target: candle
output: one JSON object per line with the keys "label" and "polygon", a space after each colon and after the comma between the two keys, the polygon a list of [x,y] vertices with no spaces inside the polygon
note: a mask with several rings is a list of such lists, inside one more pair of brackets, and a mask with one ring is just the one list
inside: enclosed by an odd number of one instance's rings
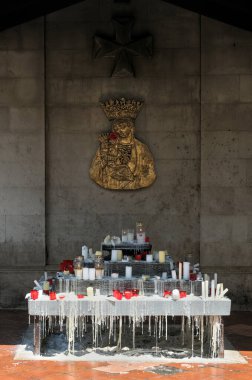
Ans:
{"label": "candle", "polygon": [[165,251],[159,251],[159,263],[165,263]]}
{"label": "candle", "polygon": [[182,262],[179,262],[179,280],[183,279],[182,278]]}
{"label": "candle", "polygon": [[93,297],[94,295],[93,287],[87,287],[87,296],[89,297]]}
{"label": "candle", "polygon": [[205,281],[205,298],[208,298],[209,288],[209,281]]}
{"label": "candle", "polygon": [[125,271],[125,276],[128,280],[129,279],[132,277],[132,267],[130,266],[126,266]]}
{"label": "candle", "polygon": [[214,273],[215,289],[216,289],[217,285],[217,273]]}
{"label": "candle", "polygon": [[89,268],[89,280],[94,281],[95,279],[95,268]]}
{"label": "candle", "polygon": [[153,262],[153,258],[152,254],[146,254],[146,262]]}
{"label": "candle", "polygon": [[171,272],[172,276],[172,279],[175,280],[177,279],[176,270],[172,270]]}
{"label": "candle", "polygon": [[183,279],[185,280],[189,280],[190,264],[189,262],[183,262]]}
{"label": "candle", "polygon": [[111,260],[112,262],[116,262],[117,260],[117,250],[112,250],[111,255]]}
{"label": "candle", "polygon": [[127,236],[127,240],[129,243],[133,243],[134,241],[134,230],[132,229],[128,229]]}
{"label": "candle", "polygon": [[84,261],[88,259],[88,247],[86,246],[82,246],[82,255],[84,259]]}
{"label": "candle", "polygon": [[95,292],[95,296],[100,296],[100,289],[96,289]]}
{"label": "candle", "polygon": [[98,279],[102,279],[104,275],[104,269],[95,269],[95,278]]}
{"label": "candle", "polygon": [[87,267],[83,268],[82,272],[83,276],[83,280],[88,280],[89,278],[89,268],[85,268]]}
{"label": "candle", "polygon": [[111,278],[115,278],[114,279],[119,277],[119,274],[117,273],[112,273],[111,276]]}
{"label": "candle", "polygon": [[77,279],[82,279],[82,274],[83,276],[82,272],[83,274],[82,269],[74,269],[75,275]]}
{"label": "candle", "polygon": [[215,298],[215,280],[211,280],[211,298]]}
{"label": "candle", "polygon": [[202,281],[202,298],[205,299],[205,283],[206,282]]}
{"label": "candle", "polygon": [[173,289],[172,294],[172,299],[174,300],[178,300],[180,297],[180,293],[178,289]]}
{"label": "candle", "polygon": [[122,250],[117,250],[117,261],[122,261]]}
{"label": "candle", "polygon": [[167,272],[162,272],[162,279],[165,280],[167,279]]}

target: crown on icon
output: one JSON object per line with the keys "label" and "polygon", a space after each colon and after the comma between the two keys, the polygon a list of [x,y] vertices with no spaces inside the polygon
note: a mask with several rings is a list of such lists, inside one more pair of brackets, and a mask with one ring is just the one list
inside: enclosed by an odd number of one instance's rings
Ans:
{"label": "crown on icon", "polygon": [[122,99],[110,99],[104,103],[101,103],[101,106],[106,115],[109,120],[119,119],[123,119],[127,118],[136,119],[137,116],[143,104],[143,102],[134,100],[127,100],[124,98],[120,98]]}

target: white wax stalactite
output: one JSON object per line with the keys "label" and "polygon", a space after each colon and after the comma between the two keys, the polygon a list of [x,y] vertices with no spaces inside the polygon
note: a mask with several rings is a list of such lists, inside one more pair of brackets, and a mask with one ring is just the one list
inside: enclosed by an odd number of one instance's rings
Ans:
{"label": "white wax stalactite", "polygon": [[177,278],[176,270],[172,270],[171,272],[172,276],[172,279],[174,280],[178,279]]}
{"label": "white wax stalactite", "polygon": [[190,263],[188,262],[183,262],[183,280],[189,280],[190,272]]}
{"label": "white wax stalactite", "polygon": [[111,262],[117,262],[117,250],[112,250],[111,255]]}
{"label": "white wax stalactite", "polygon": [[89,280],[94,281],[95,279],[95,272],[96,274],[95,268],[89,268]]}
{"label": "white wax stalactite", "polygon": [[83,276],[83,280],[89,280],[89,268],[85,268],[87,267],[83,268],[82,272]]}
{"label": "white wax stalactite", "polygon": [[126,266],[125,271],[125,277],[128,279],[132,278],[132,267],[130,266]]}
{"label": "white wax stalactite", "polygon": [[215,298],[215,280],[211,280],[211,298]]}
{"label": "white wax stalactite", "polygon": [[182,278],[182,262],[179,262],[179,280],[183,279]]}

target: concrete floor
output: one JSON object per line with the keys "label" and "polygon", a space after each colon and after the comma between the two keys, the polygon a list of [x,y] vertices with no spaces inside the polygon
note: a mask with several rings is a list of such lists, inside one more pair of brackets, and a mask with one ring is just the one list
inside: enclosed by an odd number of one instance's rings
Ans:
{"label": "concrete floor", "polygon": [[208,365],[196,364],[153,364],[148,362],[144,363],[117,363],[72,362],[62,363],[64,362],[34,361],[14,361],[13,359],[16,347],[20,342],[23,333],[27,327],[28,319],[26,311],[12,311],[0,310],[0,379],[9,380],[19,379],[20,380],[64,380],[79,379],[92,380],[119,379],[126,380],[130,379],[147,380],[165,379],[176,380],[184,379],[188,380],[195,379],[211,380],[209,379],[248,380],[252,380],[252,312],[233,312],[230,317],[225,318],[225,331],[228,338],[237,350],[248,360],[248,364],[223,364],[219,365],[215,364]]}

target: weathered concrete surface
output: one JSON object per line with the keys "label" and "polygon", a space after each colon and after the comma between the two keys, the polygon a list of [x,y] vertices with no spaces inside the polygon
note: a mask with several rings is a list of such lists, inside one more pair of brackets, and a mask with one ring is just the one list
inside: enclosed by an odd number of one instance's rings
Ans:
{"label": "weathered concrete surface", "polygon": [[[144,222],[155,249],[167,249],[177,260],[191,251],[209,273],[218,269],[236,304],[248,305],[251,298],[252,246],[252,131],[251,127],[252,105],[252,69],[251,60],[252,34],[197,15],[159,0],[151,1],[138,0],[129,3],[136,20],[132,35],[150,32],[154,39],[154,54],[152,59],[134,58],[136,78],[109,78],[114,60],[106,58],[92,60],[92,41],[94,34],[114,35],[110,17],[117,9],[124,12],[128,5],[107,0],[87,0],[82,3],[47,16],[45,26],[42,19],[27,23],[0,33],[0,261],[5,285],[0,287],[0,306],[16,306],[22,303],[23,295],[32,285],[32,266],[37,273],[43,270],[45,261],[56,268],[62,258],[72,258],[77,255],[83,242],[97,250],[105,234],[120,234],[121,227],[134,227],[137,219]],[[155,158],[157,180],[150,188],[122,193],[102,189],[90,180],[88,170],[98,145],[98,135],[111,126],[98,104],[111,96],[141,97],[145,104],[136,121],[136,136],[148,145]],[[19,284],[11,283],[17,272]],[[246,286],[241,286],[245,269]]]}

